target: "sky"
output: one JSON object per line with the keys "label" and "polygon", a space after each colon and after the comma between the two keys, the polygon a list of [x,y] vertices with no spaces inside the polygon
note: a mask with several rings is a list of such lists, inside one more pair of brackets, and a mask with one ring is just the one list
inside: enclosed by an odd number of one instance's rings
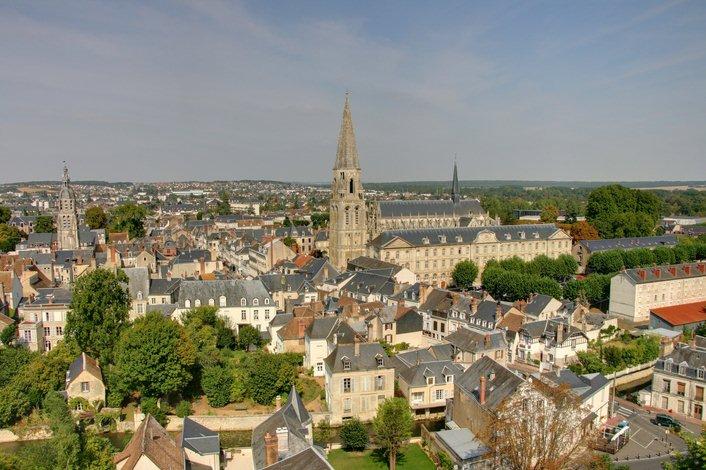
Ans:
{"label": "sky", "polygon": [[349,90],[363,181],[449,180],[455,154],[461,179],[612,180],[706,180],[706,1],[344,1],[130,1],[0,1],[0,182],[59,179],[63,160],[67,160],[73,180],[160,181],[261,179],[323,183],[330,179],[345,92]]}

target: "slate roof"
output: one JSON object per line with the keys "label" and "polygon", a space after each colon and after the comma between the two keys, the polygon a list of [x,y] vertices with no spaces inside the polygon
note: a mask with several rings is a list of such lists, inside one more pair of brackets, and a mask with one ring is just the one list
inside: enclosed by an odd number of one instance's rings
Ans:
{"label": "slate roof", "polygon": [[81,374],[81,372],[86,371],[98,379],[102,380],[101,370],[97,361],[89,356],[84,351],[70,364],[66,374],[66,387],[68,388],[69,384]]}
{"label": "slate roof", "polygon": [[504,332],[499,330],[489,331],[483,331],[476,329],[462,327],[443,338],[449,343],[459,350],[466,352],[478,352],[497,349],[507,349],[507,343]]}
{"label": "slate roof", "polygon": [[220,437],[218,433],[207,428],[188,417],[184,417],[183,428],[181,435],[181,447],[189,449],[200,455],[220,454]]}
{"label": "slate roof", "polygon": [[531,301],[526,304],[524,312],[529,315],[535,317],[539,316],[546,307],[553,299],[553,297],[545,294],[537,294],[532,297]]}
{"label": "slate roof", "polygon": [[558,375],[556,371],[542,374],[542,379],[547,380],[556,385],[565,385],[569,387],[573,393],[583,400],[592,396],[604,387],[609,381],[606,377],[599,373],[581,375],[577,375],[569,369],[561,369]]}
{"label": "slate roof", "polygon": [[[347,358],[350,362],[350,371],[368,371],[382,369],[391,367],[389,364],[389,359],[381,345],[378,343],[360,343],[358,356],[355,353],[355,345],[347,344],[338,344],[328,357],[324,360],[333,373],[344,372],[343,365],[343,357]],[[377,366],[377,357],[381,357],[383,361],[381,366]]]}
{"label": "slate roof", "polygon": [[316,446],[312,446],[292,456],[285,460],[280,461],[272,465],[267,467],[267,470],[296,470],[300,469],[313,470],[333,470],[333,468],[326,459],[324,450]]}
{"label": "slate roof", "polygon": [[463,394],[474,397],[476,401],[479,401],[479,386],[481,377],[486,377],[486,401],[484,407],[490,410],[494,410],[508,397],[512,394],[524,383],[523,379],[516,375],[508,369],[487,356],[484,356],[470,365],[468,369],[459,378],[454,380],[456,385]]}
{"label": "slate roof", "polygon": [[183,252],[178,255],[173,259],[172,264],[181,264],[186,263],[199,262],[202,257],[204,258],[204,261],[211,261],[211,252],[208,250],[190,250],[192,251]]}
{"label": "slate roof", "polygon": [[402,334],[423,331],[423,319],[422,315],[415,310],[410,310],[398,317],[396,321],[396,334]]}
{"label": "slate roof", "polygon": [[635,237],[606,239],[592,240],[582,240],[578,242],[590,252],[593,253],[600,251],[616,249],[650,248],[660,246],[675,246],[677,243],[677,237],[674,235],[663,235],[659,236]]}
{"label": "slate roof", "polygon": [[[35,306],[36,305],[43,305],[51,303],[61,305],[67,305],[71,304],[72,294],[70,290],[63,288],[39,288],[37,291],[37,295],[33,301],[29,302],[29,305]],[[50,303],[50,297],[53,296],[53,297]]]}
{"label": "slate roof", "polygon": [[445,216],[475,214],[480,215],[486,213],[478,199],[465,199],[455,203],[451,200],[384,200],[378,201],[381,218],[395,218],[409,216]]}
{"label": "slate roof", "polygon": [[553,347],[556,343],[556,337],[558,330],[560,327],[565,329],[563,340],[564,341],[571,336],[576,335],[580,335],[585,336],[581,330],[573,326],[568,325],[565,319],[560,319],[556,318],[554,319],[542,320],[525,323],[520,331],[523,335],[528,336],[534,339],[544,339],[548,340],[548,345]]}
{"label": "slate roof", "polygon": [[355,294],[369,295],[370,294],[390,295],[394,294],[396,283],[387,276],[373,273],[366,271],[355,272],[351,280],[343,286],[341,290]]}
{"label": "slate roof", "polygon": [[306,329],[306,335],[314,340],[321,339],[326,339],[327,341],[334,342],[334,336],[336,344],[352,344],[355,338],[355,332],[348,324],[337,317],[324,317],[322,318],[315,318],[311,325]]}
{"label": "slate roof", "polygon": [[253,459],[255,470],[265,468],[266,459],[264,438],[267,433],[276,434],[277,428],[286,428],[288,432],[288,455],[280,455],[280,463],[286,462],[290,458],[311,447],[312,436],[308,435],[308,426],[311,422],[311,418],[294,386],[292,386],[287,402],[264,421],[253,429],[251,440]]}
{"label": "slate roof", "polygon": [[170,280],[165,278],[159,278],[150,280],[149,295],[170,295],[178,289],[180,285],[181,279],[175,278]]}
{"label": "slate roof", "polygon": [[692,278],[706,276],[706,263],[682,263],[684,264],[667,265],[650,268],[639,268],[629,269],[617,274],[627,276],[629,280],[636,284],[640,284],[663,281]]}
{"label": "slate roof", "polygon": [[[522,233],[526,234],[524,239],[529,241],[535,239],[533,234],[537,234],[537,239],[546,240],[559,230],[554,224],[531,224],[526,225],[513,225],[478,227],[434,228],[392,230],[383,232],[370,242],[373,246],[381,247],[398,237],[404,240],[413,246],[430,246],[467,244],[475,240],[480,232],[493,232],[499,241],[506,241],[509,235],[509,241],[522,240]],[[441,242],[442,237],[445,237],[446,242]],[[430,243],[424,243],[424,239],[428,239]]]}
{"label": "slate roof", "polygon": [[384,269],[392,269],[395,273],[402,269],[402,267],[398,265],[374,258],[366,256],[361,256],[348,261],[347,269],[352,271],[359,270]]}
{"label": "slate roof", "polygon": [[437,431],[435,434],[444,444],[449,449],[462,461],[472,460],[484,455],[490,451],[468,428],[458,428],[454,429]]}
{"label": "slate roof", "polygon": [[441,384],[446,383],[446,377],[449,376],[459,377],[464,371],[463,367],[449,360],[423,362],[410,366],[395,368],[398,375],[401,378],[410,386],[415,387],[421,387],[426,386],[428,377],[435,377],[434,384]]}
{"label": "slate roof", "polygon": [[[226,297],[226,307],[240,307],[242,298],[246,298],[246,306],[253,306],[253,300],[258,299],[259,306],[266,307],[275,305],[269,294],[260,280],[254,280],[182,280],[179,289],[178,299],[177,301],[181,308],[184,308],[186,300],[190,300],[192,307],[196,299],[200,300],[202,306],[209,305],[209,300],[213,299],[217,307],[219,304],[219,300],[222,295]],[[268,299],[268,304],[265,304],[265,299]]]}
{"label": "slate roof", "polygon": [[312,285],[304,274],[286,274],[277,273],[273,274],[266,274],[259,276],[259,278],[269,292],[315,292],[315,286]]}
{"label": "slate roof", "polygon": [[[696,346],[691,348],[688,344],[679,343],[670,354],[662,358],[658,359],[655,365],[655,370],[659,370],[672,373],[679,376],[679,365],[684,363],[687,367],[684,375],[693,379],[697,378],[697,371],[700,369],[706,371],[706,349]],[[706,379],[697,379],[705,383]]]}
{"label": "slate roof", "polygon": [[138,293],[142,293],[144,299],[146,299],[149,294],[150,284],[149,270],[145,267],[134,267],[130,268],[123,268],[123,271],[128,278],[128,288],[130,297],[134,300],[137,298]]}
{"label": "slate roof", "polygon": [[277,313],[272,319],[269,324],[271,327],[282,326],[288,323],[293,317],[293,313]]}

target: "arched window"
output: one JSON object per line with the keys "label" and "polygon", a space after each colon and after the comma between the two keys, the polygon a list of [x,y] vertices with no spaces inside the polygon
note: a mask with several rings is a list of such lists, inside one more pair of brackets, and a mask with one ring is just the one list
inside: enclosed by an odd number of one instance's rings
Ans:
{"label": "arched window", "polygon": [[210,298],[208,302],[209,304],[209,306],[215,306],[215,302],[213,298]]}
{"label": "arched window", "polygon": [[244,306],[242,307],[246,306],[246,300],[245,298],[241,298],[241,306]]}
{"label": "arched window", "polygon": [[349,193],[354,193],[354,183],[353,179],[350,179],[349,184]]}
{"label": "arched window", "polygon": [[191,302],[190,300],[186,300],[184,303],[185,308],[187,308],[187,309],[191,307]]}
{"label": "arched window", "polygon": [[201,306],[201,302],[200,299],[196,299],[194,303],[195,308],[196,307],[200,307]]}
{"label": "arched window", "polygon": [[347,206],[345,208],[345,223],[346,225],[350,224],[350,208],[351,207]]}
{"label": "arched window", "polygon": [[226,307],[227,305],[226,297],[222,295],[219,299],[219,306],[222,307]]}
{"label": "arched window", "polygon": [[265,298],[264,300],[264,304],[267,305],[269,305],[270,301],[270,299],[269,298]]}
{"label": "arched window", "polygon": [[254,298],[252,302],[253,306],[258,306],[259,304],[259,300],[256,298]]}
{"label": "arched window", "polygon": [[359,222],[359,206],[356,206],[355,209],[355,224],[358,224]]}

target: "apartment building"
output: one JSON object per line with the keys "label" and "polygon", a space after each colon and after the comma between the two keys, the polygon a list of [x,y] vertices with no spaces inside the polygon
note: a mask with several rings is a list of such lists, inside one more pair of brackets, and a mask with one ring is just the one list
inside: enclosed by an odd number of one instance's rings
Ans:
{"label": "apartment building", "polygon": [[654,369],[651,402],[653,406],[705,421],[706,417],[704,410],[706,406],[705,396],[706,384],[706,338],[698,336],[689,344],[679,343],[671,353],[657,360]]}
{"label": "apartment building", "polygon": [[541,254],[554,258],[562,254],[571,254],[572,243],[569,235],[552,224],[531,225],[410,229],[385,231],[372,240],[369,246],[369,256],[407,268],[415,273],[420,281],[436,286],[445,287],[452,282],[451,273],[458,262],[471,259],[479,266],[479,282],[485,264],[492,259],[500,260],[516,256],[528,261]]}
{"label": "apartment building", "polygon": [[18,311],[20,318],[18,343],[32,350],[41,352],[50,351],[59,341],[63,340],[66,323],[66,318],[72,298],[71,291],[63,288],[40,288],[37,295],[18,307]]}
{"label": "apartment building", "polygon": [[356,341],[353,345],[339,344],[325,360],[325,384],[327,408],[331,414],[331,424],[336,425],[345,420],[355,417],[363,421],[370,421],[376,416],[378,405],[385,400],[394,396],[394,386],[395,376],[394,369],[389,363],[389,358],[379,343],[361,343]]}
{"label": "apartment building", "polygon": [[626,270],[617,274],[611,279],[609,313],[617,315],[626,320],[636,323],[650,322],[650,310],[657,308],[702,301],[706,300],[706,263],[698,262],[661,266],[650,268],[638,268]]}

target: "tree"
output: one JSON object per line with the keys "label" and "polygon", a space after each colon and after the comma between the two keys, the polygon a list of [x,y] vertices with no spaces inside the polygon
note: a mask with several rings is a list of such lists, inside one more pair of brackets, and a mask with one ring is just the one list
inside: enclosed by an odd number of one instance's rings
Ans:
{"label": "tree", "polygon": [[575,224],[579,215],[579,207],[578,203],[574,200],[569,200],[566,205],[565,214],[565,223],[571,224]]}
{"label": "tree", "polygon": [[465,260],[456,264],[452,273],[452,277],[456,286],[465,289],[471,289],[478,275],[479,269],[477,265],[471,260]]}
{"label": "tree", "polygon": [[66,334],[74,338],[81,350],[94,357],[98,357],[102,363],[107,364],[111,362],[113,349],[127,321],[131,302],[128,294],[120,282],[119,276],[105,269],[98,269],[78,278],[75,284],[66,324]]}
{"label": "tree", "polygon": [[555,223],[559,215],[559,211],[556,206],[552,205],[547,205],[542,211],[540,215],[540,220],[545,223]]}
{"label": "tree", "polygon": [[620,250],[606,250],[608,251],[597,252],[592,254],[587,264],[588,271],[600,274],[607,274],[614,273],[622,269],[624,265],[623,260]]}
{"label": "tree", "polygon": [[101,206],[93,206],[86,209],[85,216],[85,221],[89,228],[94,229],[103,229],[107,227],[108,221],[108,217],[106,213]]}
{"label": "tree", "polygon": [[214,306],[199,306],[191,309],[183,313],[181,319],[182,323],[187,329],[192,328],[197,330],[205,326],[209,326],[214,329],[216,336],[216,346],[220,349],[233,349],[235,346],[236,338],[229,324],[228,318],[218,315],[218,308]]}
{"label": "tree", "polygon": [[230,197],[227,191],[223,190],[219,193],[220,200],[217,202],[215,212],[219,215],[227,215],[232,214],[230,204]]}
{"label": "tree", "polygon": [[311,216],[311,222],[314,229],[322,228],[327,226],[329,221],[329,213],[313,213]]}
{"label": "tree", "polygon": [[589,223],[585,221],[579,221],[571,225],[570,232],[571,237],[574,241],[585,240],[594,240],[600,238],[599,234],[597,230],[594,226]]}
{"label": "tree", "polygon": [[246,350],[253,346],[259,348],[262,343],[262,339],[259,331],[250,325],[243,325],[239,327],[237,338],[237,344],[238,348]]}
{"label": "tree", "polygon": [[34,227],[34,233],[54,233],[56,230],[53,217],[44,215],[42,215],[37,217]]}
{"label": "tree", "polygon": [[374,440],[384,451],[388,458],[390,470],[395,470],[397,454],[401,447],[406,444],[411,436],[414,422],[407,400],[395,397],[386,400],[378,406],[377,414],[373,421],[374,435]]}
{"label": "tree", "polygon": [[20,231],[16,227],[5,224],[0,224],[0,252],[9,252],[14,250],[16,245],[20,242],[22,237]]}
{"label": "tree", "polygon": [[13,340],[15,339],[17,330],[17,325],[14,323],[3,329],[0,333],[0,341],[6,346],[10,346]]}
{"label": "tree", "polygon": [[360,451],[365,450],[369,442],[368,432],[362,422],[356,418],[351,419],[346,421],[340,429],[339,435],[343,449],[349,451]]}
{"label": "tree", "polygon": [[203,390],[206,395],[209,405],[213,407],[223,407],[229,403],[233,377],[226,368],[219,366],[211,366],[205,368],[202,373],[201,380],[201,385]]}
{"label": "tree", "polygon": [[141,411],[146,415],[150,415],[154,417],[157,422],[164,426],[167,424],[167,418],[166,411],[160,406],[160,402],[157,398],[149,396],[143,396],[140,401]]}
{"label": "tree", "polygon": [[318,445],[321,445],[327,449],[330,442],[331,441],[332,431],[328,418],[326,418],[317,425],[314,430],[314,438]]}
{"label": "tree", "polygon": [[0,206],[0,224],[5,224],[10,220],[11,216],[11,211],[8,207],[4,206]]}
{"label": "tree", "polygon": [[152,396],[159,397],[182,390],[192,378],[190,370],[196,360],[196,352],[180,324],[156,312],[150,312],[138,319],[128,328],[123,331],[116,346],[115,357],[115,364],[120,380],[129,391],[137,391],[143,396]]}
{"label": "tree", "polygon": [[652,234],[662,211],[662,201],[654,194],[648,191],[627,188],[616,184],[597,188],[589,194],[587,203],[586,216],[587,220],[596,227],[601,237],[606,238],[644,236]]}
{"label": "tree", "polygon": [[584,454],[580,450],[585,446],[587,438],[584,434],[575,432],[581,427],[582,415],[580,399],[566,386],[551,387],[539,381],[535,380],[519,389],[500,404],[490,421],[484,439],[496,459],[503,462],[503,467],[518,470],[529,470],[549,468],[567,468]]}
{"label": "tree", "polygon": [[[270,405],[277,395],[287,393],[290,389],[295,380],[302,361],[302,355],[290,353],[280,354],[272,354],[259,351],[245,356],[235,370],[234,375],[244,379],[245,383],[244,395],[251,398],[256,402],[263,405]],[[231,392],[235,392],[237,380]],[[243,391],[237,390],[240,395]]]}
{"label": "tree", "polygon": [[113,208],[110,214],[110,223],[109,227],[111,232],[128,232],[130,238],[143,237],[145,233],[144,226],[144,220],[147,215],[147,209],[143,206],[132,203],[126,203]]}

